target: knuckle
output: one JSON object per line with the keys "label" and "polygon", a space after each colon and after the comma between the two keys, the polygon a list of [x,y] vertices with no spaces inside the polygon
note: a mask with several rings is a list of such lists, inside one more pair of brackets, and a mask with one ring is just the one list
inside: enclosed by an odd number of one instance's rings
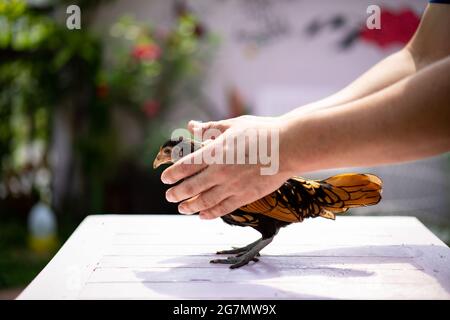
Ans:
{"label": "knuckle", "polygon": [[193,183],[185,182],[184,188],[183,189],[184,193],[188,195],[192,195],[193,194],[195,189],[193,185],[191,184]]}
{"label": "knuckle", "polygon": [[198,198],[199,204],[202,209],[206,209],[212,206],[212,199],[207,195],[203,195]]}
{"label": "knuckle", "polygon": [[215,205],[218,207],[218,213],[220,216],[225,214],[227,209],[227,205],[224,203],[226,200],[219,202]]}
{"label": "knuckle", "polygon": [[222,212],[222,207],[220,204],[218,205],[213,209],[209,211],[209,212],[212,216],[217,217],[221,216]]}
{"label": "knuckle", "polygon": [[224,131],[228,129],[229,128],[229,124],[225,122],[221,122],[217,124],[217,128],[221,131],[223,132]]}
{"label": "knuckle", "polygon": [[217,205],[217,216],[223,215],[229,212],[231,208],[231,204],[229,200],[225,201],[224,201]]}
{"label": "knuckle", "polygon": [[214,207],[207,210],[206,209],[207,214],[213,216],[217,217],[220,216],[221,210],[221,204],[218,204],[214,206]]}
{"label": "knuckle", "polygon": [[207,122],[202,125],[203,129],[205,129],[205,130],[213,128],[215,126],[216,122],[212,121],[209,121]]}
{"label": "knuckle", "polygon": [[204,204],[206,206],[209,208],[216,204],[219,199],[220,195],[213,191],[210,191],[206,193],[201,197]]}

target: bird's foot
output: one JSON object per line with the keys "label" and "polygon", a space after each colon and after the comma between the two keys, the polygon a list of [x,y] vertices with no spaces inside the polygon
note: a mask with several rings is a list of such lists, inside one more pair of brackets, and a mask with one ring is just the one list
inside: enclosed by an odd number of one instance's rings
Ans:
{"label": "bird's foot", "polygon": [[[259,256],[259,252],[273,240],[273,237],[265,239],[261,239],[251,244],[246,247],[246,251],[241,251],[235,256],[231,256],[226,259],[215,259],[210,261],[210,263],[231,264],[230,268],[233,269],[246,265],[252,261],[257,262],[260,260],[256,257]],[[240,250],[244,248],[239,248]]]}
{"label": "bird's foot", "polygon": [[261,239],[259,239],[251,243],[246,246],[242,247],[233,247],[233,249],[217,251],[216,254],[239,254],[241,255],[249,251],[261,241]]}
{"label": "bird's foot", "polygon": [[230,268],[233,269],[238,268],[247,264],[252,261],[256,262],[255,263],[259,261],[259,259],[254,256],[247,255],[244,253],[237,256],[231,256],[226,259],[215,259],[210,261],[210,263],[221,264],[231,264]]}
{"label": "bird's foot", "polygon": [[236,254],[240,253],[247,252],[247,251],[246,247],[233,247],[233,249],[217,251],[216,254]]}

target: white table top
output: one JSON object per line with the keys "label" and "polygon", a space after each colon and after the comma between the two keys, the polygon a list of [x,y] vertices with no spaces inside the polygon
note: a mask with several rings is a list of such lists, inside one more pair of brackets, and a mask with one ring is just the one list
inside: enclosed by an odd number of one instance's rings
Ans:
{"label": "white table top", "polygon": [[233,270],[224,265],[210,264],[216,250],[245,245],[258,238],[260,234],[250,228],[231,227],[219,220],[203,221],[195,217],[176,215],[98,215],[87,217],[51,261],[18,298],[21,299],[197,299],[392,299],[450,299],[450,249],[414,217],[338,217],[336,221],[319,218],[288,226],[280,231],[273,243],[263,250],[259,262]]}

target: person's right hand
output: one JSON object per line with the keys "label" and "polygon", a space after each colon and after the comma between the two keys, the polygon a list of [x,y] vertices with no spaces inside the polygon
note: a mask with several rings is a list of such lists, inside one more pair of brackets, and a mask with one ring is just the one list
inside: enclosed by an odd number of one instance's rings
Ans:
{"label": "person's right hand", "polygon": [[[216,148],[222,148],[224,155],[231,151],[224,143],[228,137],[250,136],[249,131],[275,130],[279,131],[279,141],[282,141],[282,122],[277,118],[267,118],[251,116],[244,116],[226,120],[202,123],[191,121],[188,126],[191,131],[204,133],[208,130],[215,130],[218,134],[202,148],[178,161],[163,172],[161,178],[164,183],[172,184],[184,179],[180,184],[169,189],[166,194],[167,200],[171,202],[182,202],[179,206],[180,213],[189,214],[200,212],[200,217],[206,219],[212,219],[229,213],[242,206],[257,200],[279,188],[293,174],[290,169],[285,152],[279,147],[279,164],[278,173],[271,175],[261,175],[261,163],[253,164],[209,164],[205,163],[193,164],[191,160],[200,155],[202,160]],[[249,155],[250,145],[257,143],[257,139],[246,139],[246,159]]]}

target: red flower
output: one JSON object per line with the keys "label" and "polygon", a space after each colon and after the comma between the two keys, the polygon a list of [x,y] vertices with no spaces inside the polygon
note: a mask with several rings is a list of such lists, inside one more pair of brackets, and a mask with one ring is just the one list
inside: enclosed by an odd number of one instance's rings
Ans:
{"label": "red flower", "polygon": [[147,116],[148,118],[152,118],[156,116],[160,108],[160,105],[158,101],[152,100],[147,100],[142,107],[142,109]]}
{"label": "red flower", "polygon": [[399,44],[404,45],[409,41],[414,34],[420,22],[420,18],[416,13],[409,9],[398,12],[393,12],[386,9],[381,9],[381,29],[368,29],[365,24],[360,33],[360,38],[364,41],[370,42],[380,47],[385,48],[392,44]]}
{"label": "red flower", "polygon": [[105,98],[107,97],[109,92],[109,88],[107,84],[103,83],[102,83],[98,85],[96,89],[96,95],[101,98]]}
{"label": "red flower", "polygon": [[139,44],[141,45],[136,45],[133,49],[131,53],[133,57],[139,60],[155,60],[159,58],[161,54],[161,49],[155,44]]}

